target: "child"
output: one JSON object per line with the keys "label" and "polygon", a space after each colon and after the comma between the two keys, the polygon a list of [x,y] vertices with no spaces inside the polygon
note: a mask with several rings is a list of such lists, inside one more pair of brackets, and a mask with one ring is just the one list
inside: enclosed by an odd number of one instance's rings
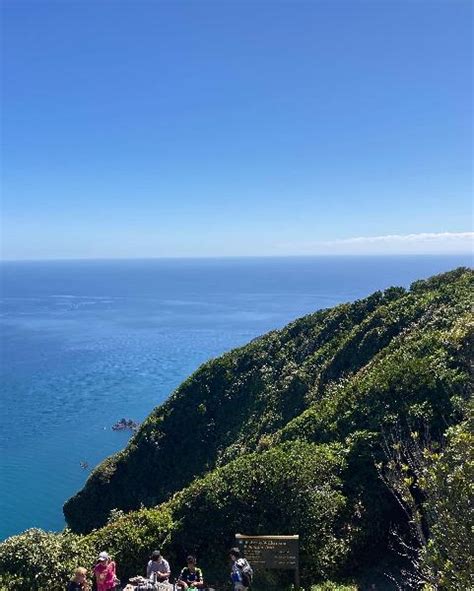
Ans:
{"label": "child", "polygon": [[89,586],[86,579],[87,571],[84,567],[80,567],[76,569],[74,577],[69,582],[67,586],[67,591],[89,591]]}
{"label": "child", "polygon": [[101,552],[98,557],[98,562],[94,568],[94,572],[96,577],[97,587],[97,591],[107,591],[115,589],[116,585],[118,584],[118,580],[116,576],[116,564],[111,559],[107,552]]}

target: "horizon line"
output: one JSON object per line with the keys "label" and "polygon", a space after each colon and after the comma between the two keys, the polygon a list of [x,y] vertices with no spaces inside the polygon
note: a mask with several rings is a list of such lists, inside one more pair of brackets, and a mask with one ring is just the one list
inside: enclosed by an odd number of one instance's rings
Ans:
{"label": "horizon line", "polygon": [[184,256],[180,255],[156,256],[107,257],[76,257],[34,258],[4,259],[0,258],[0,263],[57,262],[100,262],[127,261],[194,260],[271,259],[328,258],[391,258],[398,257],[402,258],[419,257],[468,257],[472,258],[474,263],[474,252],[460,252],[402,253],[324,253],[306,254],[236,255],[222,255]]}

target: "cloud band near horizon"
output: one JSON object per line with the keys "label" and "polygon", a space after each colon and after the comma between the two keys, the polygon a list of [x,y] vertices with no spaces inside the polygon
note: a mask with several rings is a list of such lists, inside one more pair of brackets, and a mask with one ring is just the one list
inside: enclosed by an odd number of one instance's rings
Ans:
{"label": "cloud band near horizon", "polygon": [[291,244],[279,245],[282,251],[290,248],[293,254],[440,254],[473,253],[474,232],[428,232],[405,234],[395,234],[372,236],[361,236],[322,241],[317,241],[310,243]]}
{"label": "cloud band near horizon", "polygon": [[[34,255],[29,247],[19,256],[10,256],[4,250],[0,259],[4,261],[21,260],[86,259],[163,258],[209,258],[227,256],[233,257],[246,256],[285,256],[362,255],[421,255],[425,254],[438,255],[474,255],[474,232],[466,232],[426,232],[406,234],[392,234],[372,236],[360,236],[327,240],[298,242],[294,241],[281,243],[261,245],[250,250],[243,251],[236,245],[229,245],[228,252],[217,254],[219,244],[212,244],[200,249],[196,244],[194,249],[186,248],[180,243],[174,244],[176,252],[164,247],[158,233],[154,235],[144,236],[133,252],[114,249],[90,249],[78,242],[72,250],[65,247],[61,250],[61,255],[54,257],[35,248]],[[127,239],[122,242],[127,245]]]}

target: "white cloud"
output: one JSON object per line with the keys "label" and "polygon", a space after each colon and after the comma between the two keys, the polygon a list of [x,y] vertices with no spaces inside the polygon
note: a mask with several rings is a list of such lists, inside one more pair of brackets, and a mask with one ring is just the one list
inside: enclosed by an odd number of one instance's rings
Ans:
{"label": "white cloud", "polygon": [[397,234],[377,236],[372,236],[349,238],[326,242],[324,244],[342,244],[365,243],[385,243],[389,242],[400,243],[405,243],[409,242],[414,243],[430,242],[459,241],[472,241],[474,238],[474,232],[462,232],[460,233],[444,232],[442,233],[427,233],[409,234],[403,235]]}
{"label": "white cloud", "polygon": [[462,254],[472,252],[474,243],[474,232],[442,232],[438,233],[428,232],[421,233],[380,235],[376,236],[362,236],[307,243],[280,245],[279,249],[290,248],[292,254],[407,254]]}

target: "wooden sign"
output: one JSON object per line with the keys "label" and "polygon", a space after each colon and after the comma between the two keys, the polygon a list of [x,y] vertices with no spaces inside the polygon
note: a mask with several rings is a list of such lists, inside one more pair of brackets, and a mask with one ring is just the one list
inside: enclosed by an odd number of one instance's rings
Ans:
{"label": "wooden sign", "polygon": [[248,560],[252,567],[256,570],[260,568],[292,570],[295,570],[295,578],[296,586],[299,587],[299,535],[285,536],[251,536],[236,534],[235,538],[238,546],[243,556]]}

